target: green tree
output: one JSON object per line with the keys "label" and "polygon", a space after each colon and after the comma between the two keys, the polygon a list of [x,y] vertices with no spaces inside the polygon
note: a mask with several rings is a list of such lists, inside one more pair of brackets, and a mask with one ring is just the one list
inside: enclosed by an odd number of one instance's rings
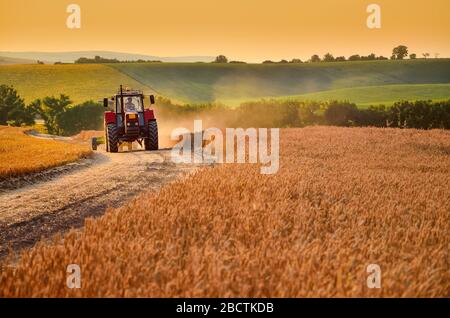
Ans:
{"label": "green tree", "polygon": [[330,53],[328,53],[324,55],[323,60],[325,62],[331,62],[335,61],[334,56]]}
{"label": "green tree", "polygon": [[348,102],[330,101],[326,106],[324,113],[324,118],[327,124],[331,125],[340,126],[352,126],[357,122],[359,113],[358,114],[358,109],[356,105],[352,103]]}
{"label": "green tree", "polygon": [[368,126],[381,127],[385,127],[387,122],[387,113],[386,108],[383,104],[378,106],[370,106],[364,110],[364,108],[360,109],[358,107],[357,121],[356,119],[357,126]]}
{"label": "green tree", "polygon": [[68,105],[72,103],[68,96],[61,94],[59,98],[53,97],[45,97],[40,104],[39,113],[44,120],[47,131],[51,134],[60,135],[63,131],[59,124],[60,118],[65,111]]}
{"label": "green tree", "polygon": [[413,53],[409,55],[409,58],[412,59],[416,59],[417,57],[418,56],[414,53]]}
{"label": "green tree", "polygon": [[450,129],[450,100],[446,101],[436,102],[419,100],[414,102],[408,101],[403,101],[395,103],[388,111],[388,116],[391,127],[407,128],[426,129],[438,128],[439,129]]}
{"label": "green tree", "polygon": [[401,60],[408,55],[408,49],[407,47],[403,45],[398,45],[400,46],[395,47],[392,52],[392,56],[396,57],[394,58],[400,60]]}
{"label": "green tree", "polygon": [[320,103],[316,102],[299,102],[298,111],[298,126],[303,127],[310,125],[318,124],[322,123],[322,117],[320,114],[321,107]]}
{"label": "green tree", "polygon": [[24,104],[24,100],[20,98],[16,90],[11,86],[4,85],[0,85],[0,125],[4,125],[9,124],[15,126],[30,125],[34,124],[34,117],[32,113],[28,111]]}
{"label": "green tree", "polygon": [[27,109],[33,116],[34,117],[38,116],[41,117],[42,110],[41,105],[42,103],[40,99],[36,99],[28,105],[27,104]]}
{"label": "green tree", "polygon": [[78,133],[82,130],[97,130],[101,129],[103,120],[103,114],[104,110],[101,105],[92,101],[88,101],[81,104],[68,107],[58,118],[58,125],[60,128],[63,135],[73,135]]}
{"label": "green tree", "polygon": [[319,62],[321,61],[320,57],[316,54],[312,56],[310,60],[310,62],[316,63],[314,62]]}
{"label": "green tree", "polygon": [[214,63],[228,63],[228,61],[227,57],[223,55],[220,55],[216,57]]}
{"label": "green tree", "polygon": [[348,59],[350,61],[356,61],[361,60],[361,59],[360,55],[356,54],[355,55],[351,55]]}

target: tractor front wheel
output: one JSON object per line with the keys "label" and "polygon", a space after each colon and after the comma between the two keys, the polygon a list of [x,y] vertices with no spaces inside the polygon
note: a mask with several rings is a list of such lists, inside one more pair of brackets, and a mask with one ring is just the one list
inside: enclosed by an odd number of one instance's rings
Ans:
{"label": "tractor front wheel", "polygon": [[107,127],[107,141],[106,139],[107,145],[107,151],[114,153],[117,153],[118,151],[118,134],[116,125],[112,124],[108,124]]}
{"label": "tractor front wheel", "polygon": [[148,126],[148,137],[144,139],[145,150],[158,150],[159,147],[158,142],[158,130],[157,123],[154,119],[153,121],[149,121]]}

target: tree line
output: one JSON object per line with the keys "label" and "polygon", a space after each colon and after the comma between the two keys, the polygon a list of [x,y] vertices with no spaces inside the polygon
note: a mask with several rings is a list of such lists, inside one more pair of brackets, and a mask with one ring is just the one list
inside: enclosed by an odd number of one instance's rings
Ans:
{"label": "tree line", "polygon": [[[290,60],[283,59],[279,61],[266,60],[261,63],[264,64],[286,64],[328,62],[362,61],[385,60],[391,59],[392,60],[402,60],[407,57],[410,59],[417,59],[417,54],[408,52],[409,48],[403,44],[393,48],[390,58],[382,56],[377,56],[376,54],[372,53],[366,56],[357,54],[353,54],[347,58],[344,56],[335,56],[330,53],[326,53],[322,58],[317,54],[312,55],[310,59],[303,61],[297,57]],[[98,56],[93,57],[95,58],[81,57],[74,61],[75,64],[84,64],[125,63],[164,63],[160,60],[146,60],[142,59],[132,60],[121,60],[114,58],[111,59]],[[246,64],[246,62],[238,60],[230,60],[224,55],[219,55],[210,63],[220,63],[224,64],[228,63],[233,64]],[[430,53],[422,53],[422,58],[426,59],[431,56]],[[53,64],[70,64],[68,63],[56,62]],[[435,52],[434,57],[438,58],[439,54]],[[37,61],[38,64],[45,64],[41,61]],[[203,62],[195,62],[198,63],[205,63]]]}
{"label": "tree line", "polygon": [[[158,96],[156,106],[158,116],[163,122],[165,118],[191,120],[203,115],[211,119],[213,124],[229,127],[302,127],[310,125],[327,125],[351,127],[362,127],[366,126],[381,127],[428,129],[450,129],[450,99],[445,101],[399,101],[388,107],[383,105],[358,108],[356,104],[346,101],[336,101],[322,102],[291,100],[264,100],[241,103],[237,108],[231,108],[224,105],[213,103],[180,105],[172,103],[170,99]],[[49,134],[60,135],[73,135],[83,130],[102,130],[104,108],[99,103],[88,101],[81,104],[74,105],[68,96],[62,94],[58,97],[53,96],[35,100],[27,106],[14,88],[6,85],[0,85],[0,125],[25,126],[32,126],[35,122],[35,118],[41,118]]]}
{"label": "tree line", "polygon": [[[316,54],[312,55],[310,59],[306,61],[302,61],[302,60],[298,58],[294,58],[290,60],[283,59],[279,61],[266,60],[261,63],[264,64],[288,64],[307,63],[330,62],[362,61],[387,60],[389,59],[394,60],[402,60],[409,56],[409,59],[417,59],[417,54],[408,52],[408,47],[404,45],[400,45],[392,49],[392,53],[390,58],[382,56],[377,56],[376,54],[372,53],[366,56],[357,54],[352,55],[347,58],[344,56],[339,56],[335,57],[332,53],[327,53],[322,57]],[[216,57],[213,63],[246,63],[244,62],[236,61],[232,61],[228,62],[228,58],[224,55],[220,55]],[[428,53],[423,53],[422,56],[426,59],[431,55]],[[435,56],[437,59],[438,55],[436,52]]]}
{"label": "tree line", "polygon": [[[76,64],[93,64],[114,63],[162,63],[162,61],[156,60],[145,60],[141,59],[135,60],[126,60],[110,59],[99,56],[95,56],[94,58],[81,57],[73,62]],[[62,64],[64,63],[57,62],[54,64]]]}
{"label": "tree line", "polygon": [[224,105],[213,103],[180,105],[172,103],[170,99],[159,97],[156,104],[158,114],[165,118],[189,120],[194,119],[202,115],[213,122],[228,127],[276,127],[280,128],[289,127],[303,127],[311,125],[326,125],[352,127],[363,127],[367,126],[380,127],[430,129],[450,129],[450,100],[434,102],[430,101],[400,101],[389,107],[382,105],[365,108],[358,108],[356,104],[346,101],[334,101],[324,102],[289,100],[279,100],[275,99],[246,102],[233,109]]}

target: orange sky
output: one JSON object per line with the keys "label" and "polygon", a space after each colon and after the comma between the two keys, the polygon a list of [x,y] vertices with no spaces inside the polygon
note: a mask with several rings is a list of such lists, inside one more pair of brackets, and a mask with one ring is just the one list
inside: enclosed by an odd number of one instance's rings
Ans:
{"label": "orange sky", "polygon": [[[374,53],[388,56],[395,45],[404,44],[420,56],[422,52],[439,53],[441,57],[450,57],[450,0],[322,0],[318,1],[288,0],[230,0],[226,1],[198,0],[0,0],[0,51],[50,51],[105,50],[164,56],[199,55],[213,55],[224,54],[233,59],[252,61],[298,57],[305,59],[316,53],[322,55],[329,51],[335,55],[365,54]],[[366,6],[372,3],[380,4],[382,11],[382,29],[371,30],[366,27]],[[66,6],[72,3],[81,5],[81,29],[71,30],[66,27]]]}

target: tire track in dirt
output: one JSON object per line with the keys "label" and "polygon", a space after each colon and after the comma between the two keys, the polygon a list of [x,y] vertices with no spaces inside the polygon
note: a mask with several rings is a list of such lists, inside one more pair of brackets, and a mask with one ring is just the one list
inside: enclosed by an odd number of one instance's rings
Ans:
{"label": "tire track in dirt", "polygon": [[89,217],[96,217],[102,215],[108,207],[119,207],[135,196],[144,191],[157,189],[178,177],[193,170],[197,166],[175,164],[170,161],[170,150],[162,150],[150,152],[140,150],[114,154],[98,152],[93,155],[92,162],[78,169],[73,169],[56,176],[50,180],[40,182],[0,193],[0,259],[6,257],[10,250],[16,252],[32,246],[40,240],[52,237],[55,233],[63,233],[72,228],[81,228],[84,224],[84,220]]}

